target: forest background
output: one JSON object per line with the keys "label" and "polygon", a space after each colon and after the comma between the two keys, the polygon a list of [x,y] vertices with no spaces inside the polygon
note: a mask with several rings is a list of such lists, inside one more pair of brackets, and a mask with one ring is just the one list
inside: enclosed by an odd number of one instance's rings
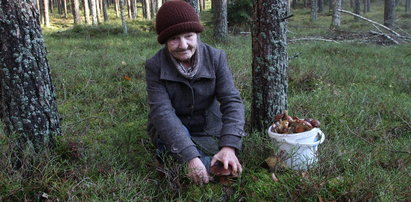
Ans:
{"label": "forest background", "polygon": [[[154,157],[154,149],[146,133],[147,107],[144,74],[144,61],[162,47],[157,43],[152,21],[141,11],[127,20],[128,34],[124,35],[120,18],[116,16],[115,8],[108,6],[106,23],[101,17],[98,25],[73,25],[74,19],[69,11],[65,17],[56,12],[50,13],[50,24],[44,25],[43,30],[62,125],[63,136],[59,137],[57,148],[38,154],[25,165],[24,169],[16,170],[12,168],[9,143],[13,138],[0,134],[0,200],[18,201],[25,200],[125,201],[160,200],[203,201],[277,201],[284,200],[337,201],[357,200],[403,201],[411,198],[410,154],[411,118],[411,48],[409,43],[396,44],[385,36],[371,33],[370,29],[380,31],[369,22],[356,19],[349,15],[342,15],[340,28],[330,30],[331,14],[327,8],[319,12],[316,21],[312,19],[309,4],[298,1],[292,12],[294,16],[288,19],[289,57],[289,111],[292,115],[319,119],[327,139],[319,148],[319,165],[305,172],[293,171],[278,165],[274,168],[278,181],[273,180],[264,160],[276,154],[276,147],[263,131],[250,131],[244,142],[244,150],[241,155],[244,172],[240,178],[227,184],[213,183],[203,186],[194,186],[185,176],[183,167],[172,163],[160,168]],[[243,18],[238,24],[229,26],[230,34],[227,42],[221,43],[214,40],[211,2],[205,1],[206,5],[200,14],[207,31],[201,34],[202,40],[226,51],[235,82],[246,104],[246,119],[250,119],[251,91],[251,40],[250,29],[244,21],[250,19],[249,8],[251,1],[238,1],[230,6],[244,5],[231,11],[232,20]],[[411,31],[411,14],[405,10],[407,1],[399,1],[396,10],[395,30],[407,37]],[[371,1],[371,10],[361,15],[383,24],[384,1]],[[342,9],[351,10],[350,1],[344,1]]]}

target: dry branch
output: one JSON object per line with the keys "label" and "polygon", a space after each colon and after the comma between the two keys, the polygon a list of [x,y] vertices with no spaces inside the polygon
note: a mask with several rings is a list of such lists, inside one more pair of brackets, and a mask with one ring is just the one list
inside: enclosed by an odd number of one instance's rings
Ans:
{"label": "dry branch", "polygon": [[340,44],[340,43],[334,40],[319,38],[299,38],[295,39],[291,39],[288,41],[292,42],[299,41],[322,41],[333,42],[339,44]]}
{"label": "dry branch", "polygon": [[338,10],[338,11],[348,14],[352,15],[366,21],[371,23],[374,24],[375,24],[391,32],[395,35],[399,37],[402,36],[393,30],[381,24],[364,17],[360,15],[353,13],[349,11],[343,10],[339,9],[341,10]]}
{"label": "dry branch", "polygon": [[384,37],[396,44],[398,44],[400,43],[388,35],[384,33],[380,32],[372,31],[369,32],[372,34],[379,35]]}

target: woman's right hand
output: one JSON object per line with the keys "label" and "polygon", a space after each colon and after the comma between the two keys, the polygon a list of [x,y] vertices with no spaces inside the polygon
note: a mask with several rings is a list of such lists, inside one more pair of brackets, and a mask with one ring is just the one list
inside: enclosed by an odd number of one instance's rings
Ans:
{"label": "woman's right hand", "polygon": [[192,180],[197,184],[201,185],[203,184],[207,184],[209,181],[209,177],[206,168],[202,162],[198,157],[189,160],[188,163],[188,177]]}

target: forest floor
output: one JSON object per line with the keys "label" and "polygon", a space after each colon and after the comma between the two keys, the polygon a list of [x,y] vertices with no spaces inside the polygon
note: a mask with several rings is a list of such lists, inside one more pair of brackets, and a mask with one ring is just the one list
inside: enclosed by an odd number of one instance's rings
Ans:
{"label": "forest floor", "polygon": [[[330,31],[331,16],[327,13],[320,13],[316,22],[310,22],[309,8],[297,8],[289,22],[289,82],[288,109],[290,114],[303,118],[315,118],[322,122],[321,130],[326,134],[326,141],[318,147],[318,164],[306,171],[291,170],[278,163],[269,170],[265,159],[278,157],[277,145],[270,140],[265,131],[250,131],[247,125],[248,136],[244,137],[244,148],[240,155],[244,171],[240,178],[224,184],[214,181],[207,185],[199,186],[193,185],[185,175],[186,169],[182,166],[166,160],[165,166],[160,166],[154,157],[154,147],[147,136],[146,129],[148,106],[147,106],[143,63],[162,47],[157,43],[152,21],[138,20],[128,22],[129,32],[127,36],[121,34],[121,22],[117,20],[97,26],[71,26],[66,20],[54,19],[52,28],[43,28],[64,136],[58,138],[56,149],[35,155],[27,154],[24,169],[14,170],[11,164],[13,138],[0,135],[0,201],[214,201],[408,201],[411,197],[411,68],[411,43],[405,39],[399,45],[383,36],[370,34],[370,30],[379,31],[372,25],[364,21],[355,22],[352,16],[343,15],[341,29]],[[207,26],[200,39],[225,51],[237,87],[240,91],[245,103],[247,123],[251,114],[252,70],[251,36],[244,27],[245,34],[231,32],[228,44],[221,44],[213,41],[211,26]],[[402,7],[398,7],[397,32],[409,38],[411,31],[411,15],[403,13]],[[365,17],[381,23],[383,16],[383,5],[376,5]],[[206,23],[211,21],[209,10],[201,15]],[[276,174],[277,180],[273,180],[271,172]]]}

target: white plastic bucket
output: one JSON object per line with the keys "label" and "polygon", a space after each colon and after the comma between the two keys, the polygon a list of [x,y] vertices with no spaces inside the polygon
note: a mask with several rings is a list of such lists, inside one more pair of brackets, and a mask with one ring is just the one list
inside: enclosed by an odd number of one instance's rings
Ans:
{"label": "white plastic bucket", "polygon": [[283,134],[275,133],[271,131],[272,125],[268,129],[268,133],[269,137],[273,139],[278,143],[280,152],[286,155],[285,162],[288,167],[297,170],[307,170],[312,164],[316,163],[318,159],[316,154],[319,144],[323,143],[325,139],[325,134],[318,128],[313,128],[312,130],[300,133],[288,134]]}

